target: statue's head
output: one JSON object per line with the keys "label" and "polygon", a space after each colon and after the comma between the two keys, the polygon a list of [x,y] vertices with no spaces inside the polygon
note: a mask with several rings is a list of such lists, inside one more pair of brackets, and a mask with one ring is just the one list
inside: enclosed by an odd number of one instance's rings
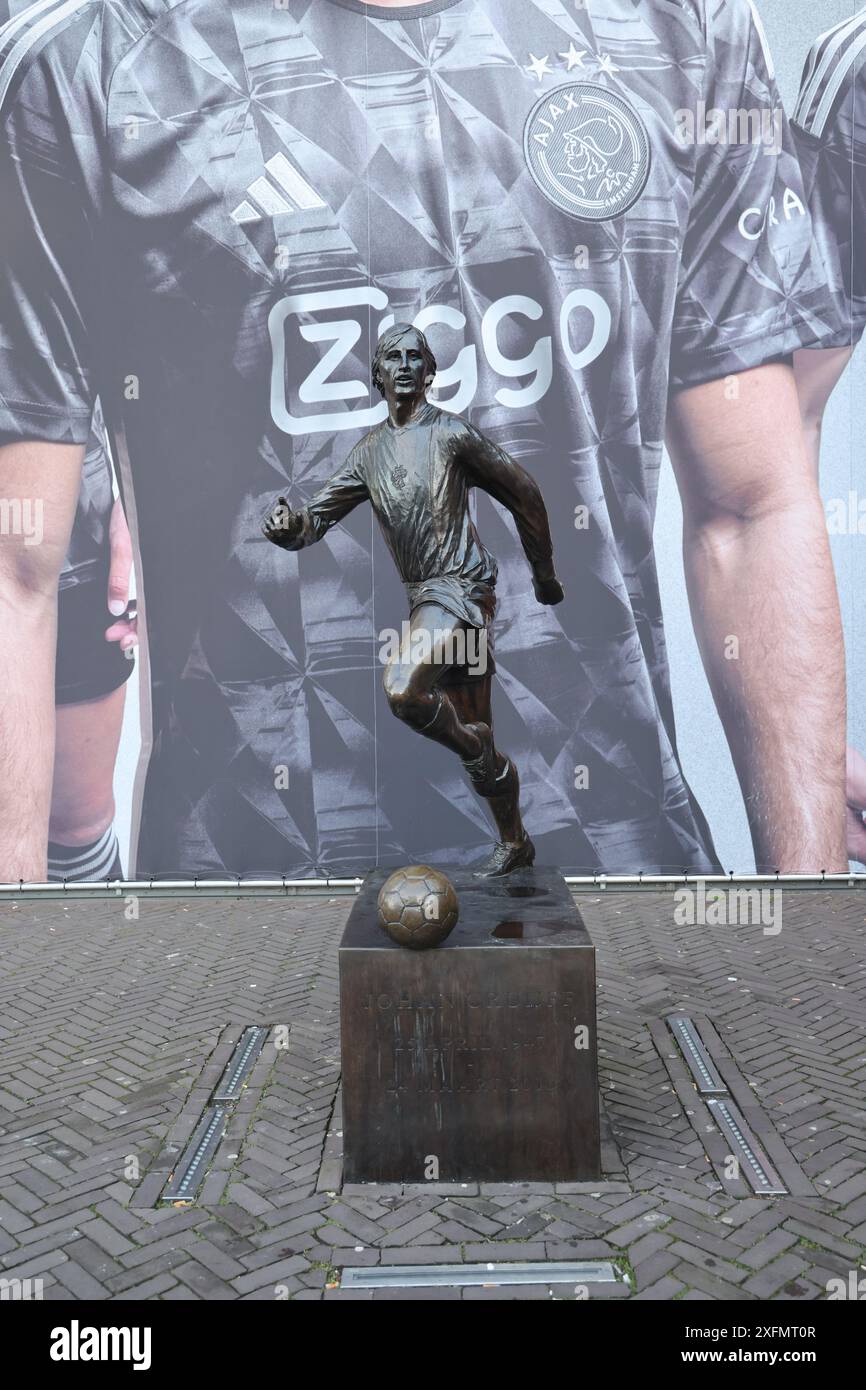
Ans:
{"label": "statue's head", "polygon": [[423,397],[435,377],[437,365],[424,333],[408,323],[398,323],[382,334],[378,341],[372,364],[372,381],[379,391],[390,400],[399,400],[408,396]]}

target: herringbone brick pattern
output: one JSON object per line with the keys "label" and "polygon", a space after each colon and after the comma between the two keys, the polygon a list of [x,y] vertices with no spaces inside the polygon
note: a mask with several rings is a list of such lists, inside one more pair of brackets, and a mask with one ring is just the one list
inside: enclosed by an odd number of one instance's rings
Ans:
{"label": "herringbone brick pattern", "polygon": [[[575,1297],[574,1287],[356,1292],[339,1288],[339,1271],[351,1265],[596,1258],[616,1259],[629,1282],[589,1290],[591,1297],[770,1299],[826,1298],[826,1283],[866,1264],[866,900],[861,892],[786,892],[783,929],[773,938],[753,926],[677,926],[671,894],[610,892],[579,897],[599,953],[600,1060],[607,1147],[606,1181],[590,1185],[468,1185],[340,1189],[339,1044],[336,948],[352,900],[188,899],[141,901],[134,921],[125,902],[20,903],[0,908],[0,1045],[0,1278],[42,1279],[45,1299],[275,1299]],[[740,1108],[792,1189],[789,1198],[756,1198],[721,1178],[700,1106],[659,1020],[679,1009],[692,1013]],[[181,1210],[153,1205],[242,1027],[253,1021],[274,1026],[196,1205]]]}

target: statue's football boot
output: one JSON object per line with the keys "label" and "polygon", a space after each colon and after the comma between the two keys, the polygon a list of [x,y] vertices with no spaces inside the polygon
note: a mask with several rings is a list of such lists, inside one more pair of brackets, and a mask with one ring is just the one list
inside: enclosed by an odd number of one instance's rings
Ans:
{"label": "statue's football boot", "polygon": [[473,871],[473,877],[490,878],[505,876],[519,869],[532,867],[535,856],[535,846],[527,834],[520,843],[497,842],[489,859],[479,868]]}

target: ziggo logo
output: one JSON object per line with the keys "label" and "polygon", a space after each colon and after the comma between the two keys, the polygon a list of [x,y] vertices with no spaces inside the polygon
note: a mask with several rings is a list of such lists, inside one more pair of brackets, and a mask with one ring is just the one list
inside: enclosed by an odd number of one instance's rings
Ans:
{"label": "ziggo logo", "polygon": [[[292,319],[302,340],[314,344],[331,344],[298,387],[298,397],[305,406],[370,397],[370,385],[358,379],[334,380],[334,374],[356,346],[362,332],[360,317],[332,318],[315,323],[298,321],[320,312],[344,309],[387,311],[388,295],[373,287],[355,287],[347,289],[290,295],[273,306],[268,321],[272,353],[270,404],[272,417],[278,428],[291,435],[371,428],[386,419],[387,407],[384,399],[367,409],[293,415],[287,398],[288,368],[287,336]],[[506,358],[499,345],[499,329],[504,319],[513,314],[536,322],[543,317],[543,307],[532,298],[514,293],[491,303],[481,322],[481,348],[491,369],[504,378],[532,377],[528,384],[518,387],[503,386],[494,393],[497,403],[516,410],[539,401],[550,387],[553,371],[553,341],[549,333],[538,337],[529,353],[518,359]],[[607,302],[595,291],[581,288],[568,293],[559,312],[559,342],[571,370],[581,371],[597,359],[610,341],[612,316]],[[456,414],[465,410],[474,397],[478,385],[477,350],[472,343],[461,349],[452,365],[438,370],[433,388],[441,391],[455,385],[459,388],[443,407]],[[413,318],[413,325],[426,333],[432,325],[443,325],[460,333],[466,327],[466,315],[451,306],[438,304],[425,307]],[[395,322],[395,315],[386,313],[378,325],[377,337]],[[585,341],[577,348],[571,337],[575,327]]]}

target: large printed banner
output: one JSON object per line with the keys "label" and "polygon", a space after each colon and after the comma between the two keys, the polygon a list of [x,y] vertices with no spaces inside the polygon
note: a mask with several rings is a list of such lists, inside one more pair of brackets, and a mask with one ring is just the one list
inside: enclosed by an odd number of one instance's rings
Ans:
{"label": "large printed banner", "polygon": [[[49,819],[31,813],[41,791],[8,777],[0,795],[21,799],[21,839],[47,837],[52,878],[362,875],[375,864],[474,862],[500,834],[453,748],[407,725],[382,681],[410,636],[411,584],[477,582],[467,558],[397,537],[365,481],[313,531],[318,495],[371,431],[394,428],[370,367],[382,334],[404,322],[422,331],[437,364],[428,402],[464,422],[534,479],[546,507],[562,603],[541,603],[513,495],[472,472],[472,540],[496,560],[490,654],[495,744],[519,771],[521,812],[540,861],[580,875],[729,870],[714,842],[712,811],[691,790],[675,738],[679,715],[670,673],[653,535],[670,400],[691,398],[690,431],[675,457],[689,522],[701,478],[707,497],[734,497],[727,463],[755,372],[776,373],[802,349],[801,388],[818,415],[866,323],[862,229],[865,14],[846,18],[810,51],[793,125],[786,119],[763,22],[751,0],[593,0],[592,8],[537,0],[434,0],[398,8],[355,0],[44,0],[28,6],[0,6],[0,458],[4,545],[27,564],[46,549],[45,521],[63,507],[28,490],[19,446],[36,440],[59,491],[84,450],[78,507],[58,587],[57,741]],[[778,868],[785,835],[761,822],[774,794],[763,748],[785,743],[771,725],[790,723],[803,799],[849,811],[849,855],[863,848],[859,757],[852,750],[847,793],[840,772],[844,730],[831,677],[842,661],[832,602],[822,607],[821,682],[804,677],[775,717],[759,694],[749,653],[769,647],[759,602],[718,613],[707,577],[697,579],[691,607],[719,707],[711,735],[756,761],[744,784],[760,868]],[[825,530],[798,501],[779,522],[780,585],[793,549],[818,604],[830,562]],[[826,870],[834,831],[792,811],[798,870]],[[279,496],[306,518],[303,550],[270,545],[261,528]],[[410,480],[422,518],[438,474],[423,459]],[[791,410],[778,424],[780,449],[790,458],[801,429]],[[813,633],[801,599],[786,606],[796,643]],[[28,858],[0,860],[0,879],[17,879]],[[826,741],[809,754],[799,732],[808,721]]]}

